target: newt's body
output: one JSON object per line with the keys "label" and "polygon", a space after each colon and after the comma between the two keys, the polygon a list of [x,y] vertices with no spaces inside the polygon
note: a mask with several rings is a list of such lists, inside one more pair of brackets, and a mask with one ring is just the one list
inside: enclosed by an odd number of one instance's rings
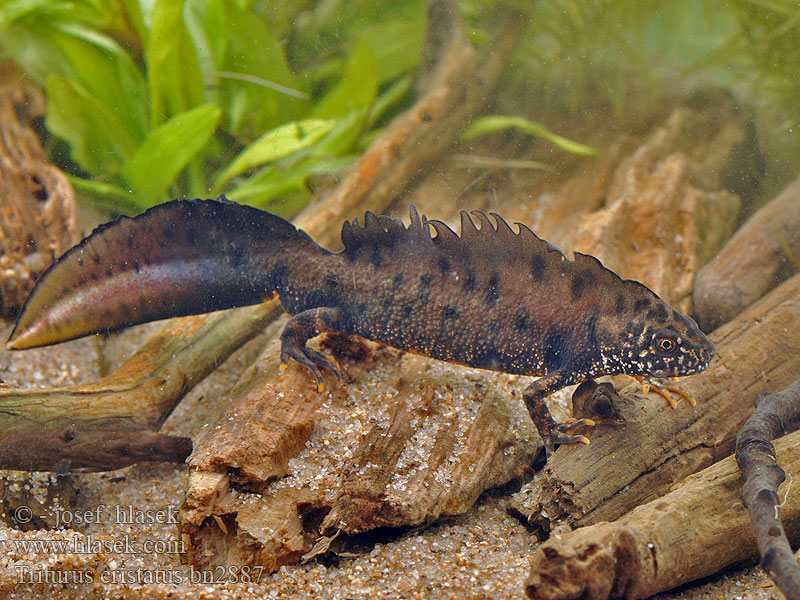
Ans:
{"label": "newt's body", "polygon": [[439,221],[421,220],[413,208],[408,228],[398,220],[367,213],[363,228],[356,220],[343,224],[344,251],[335,254],[318,246],[309,236],[276,215],[224,201],[172,201],[133,219],[124,218],[102,227],[54,263],[39,282],[25,306],[7,346],[13,349],[29,348],[153,320],[259,303],[277,293],[284,308],[293,315],[282,334],[282,361],[293,357],[309,367],[320,382],[319,366],[340,374],[337,364],[306,347],[306,340],[326,330],[354,334],[446,361],[504,372],[540,376],[524,393],[526,404],[547,445],[587,440],[573,432],[588,419],[568,427],[556,423],[549,414],[543,400],[557,389],[605,374],[669,376],[686,375],[704,370],[715,353],[713,346],[690,318],[680,315],[645,286],[621,279],[593,257],[576,253],[573,262],[521,224],[517,234],[496,214],[494,226],[484,214],[475,212],[480,228],[463,212],[461,237]]}

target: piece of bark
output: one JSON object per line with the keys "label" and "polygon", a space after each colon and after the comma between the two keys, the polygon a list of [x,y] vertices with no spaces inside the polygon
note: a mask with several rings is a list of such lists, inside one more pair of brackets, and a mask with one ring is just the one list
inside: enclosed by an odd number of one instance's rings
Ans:
{"label": "piece of bark", "polygon": [[74,244],[76,236],[76,211],[74,193],[64,174],[49,164],[36,134],[28,121],[38,112],[37,107],[43,107],[42,92],[32,86],[24,87],[19,80],[13,84],[0,84],[0,193],[3,209],[0,213],[0,316],[7,317],[15,315],[19,311],[38,278],[54,259]]}
{"label": "piece of bark", "polygon": [[800,600],[800,569],[791,548],[781,521],[781,505],[778,495],[778,488],[785,479],[785,473],[777,461],[775,449],[771,441],[797,426],[800,416],[800,378],[780,393],[762,393],[756,400],[756,409],[737,434],[735,456],[744,480],[740,494],[743,504],[749,511],[761,559],[761,565],[784,594],[788,600]]}
{"label": "piece of bark", "polygon": [[244,342],[270,317],[268,305],[262,305],[260,312],[240,311],[234,314],[218,313],[205,320],[187,318],[170,321],[163,335],[155,336],[112,374],[91,383],[48,389],[23,389],[0,386],[0,469],[69,471],[74,469],[111,470],[142,461],[184,461],[193,448],[189,438],[157,434],[158,429],[184,394]]}
{"label": "piece of bark", "polygon": [[711,335],[718,353],[706,371],[680,380],[680,386],[698,401],[695,408],[682,400],[673,411],[660,396],[652,392],[646,397],[638,398],[640,387],[634,383],[620,393],[630,399],[619,406],[625,425],[597,426],[591,433],[591,445],[562,446],[554,453],[541,474],[515,496],[514,510],[547,532],[560,523],[578,526],[616,519],[638,505],[664,494],[673,483],[732,453],[736,432],[750,412],[750,399],[764,390],[785,387],[795,378],[800,366],[800,330],[796,325],[800,317],[800,278],[798,274]]}
{"label": "piece of bark", "polygon": [[755,213],[735,234],[717,256],[702,269],[698,275],[694,295],[695,310],[698,322],[704,330],[709,331],[733,318],[749,305],[800,269],[800,182],[798,178],[771,201]]}
{"label": "piece of bark", "polygon": [[[698,121],[698,115],[685,109],[676,111],[644,144],[618,166],[608,189],[605,208],[582,216],[567,247],[595,256],[606,266],[624,277],[641,281],[681,312],[690,313],[694,278],[699,268],[712,257],[734,230],[740,208],[740,199],[729,192],[712,187],[703,187],[694,181],[692,173],[696,167],[688,153],[673,150],[690,125]],[[729,144],[729,154],[719,154],[718,170],[733,149]]]}
{"label": "piece of bark", "polygon": [[[204,434],[190,460],[191,469],[181,528],[193,549],[182,558],[197,566],[222,557],[248,555],[244,548],[252,548],[252,532],[260,531],[262,549],[251,559],[268,566],[298,561],[295,532],[277,542],[272,537],[278,522],[302,522],[306,537],[305,552],[319,535],[318,526],[334,505],[335,494],[320,500],[319,492],[311,502],[306,488],[338,490],[334,475],[327,476],[305,482],[297,471],[304,462],[288,468],[285,460],[305,447],[310,433],[309,419],[316,420],[315,431],[324,430],[319,421],[326,405],[326,399],[313,390],[307,371],[295,363],[276,379],[277,351],[273,348],[264,355],[261,368],[246,371],[232,396],[231,409]],[[384,134],[371,145],[365,156],[344,176],[341,185],[308,207],[296,220],[302,228],[305,220],[313,218],[317,223],[339,223],[343,217],[359,216],[366,210],[380,211],[412,182],[421,170],[450,145],[466,120],[487,100],[523,28],[520,19],[510,19],[496,47],[489,53],[486,63],[479,66],[476,53],[464,40],[452,37],[429,83],[430,89],[411,109],[388,126]],[[479,468],[494,466],[480,477],[465,477],[463,489],[454,490],[447,496],[397,510],[396,526],[434,519],[445,511],[464,512],[486,486],[511,480],[530,456],[518,448],[494,447],[488,442],[489,456],[473,457]],[[298,480],[295,505],[287,504],[284,511],[273,511],[269,504],[273,492],[254,497],[264,485],[291,486],[291,480]],[[323,232],[304,227],[317,241],[333,249],[341,243],[333,229]],[[230,506],[240,500],[264,506],[263,514],[276,515],[273,521],[262,521],[258,510],[230,511]],[[342,454],[349,459],[358,437],[368,432],[350,429]],[[205,478],[210,473],[225,474],[218,492],[209,493]],[[397,386],[404,403],[420,393],[411,382]],[[505,419],[501,405],[489,403],[486,410],[494,411],[495,419]],[[223,530],[213,524],[224,516],[234,522]],[[363,361],[345,367],[347,377],[357,372]],[[267,431],[257,423],[268,418],[273,426]],[[288,471],[289,475],[276,484],[269,481]],[[398,353],[382,349],[384,360]],[[488,417],[482,421],[491,431],[494,421]],[[475,402],[475,391],[460,402]],[[346,465],[340,462],[333,472],[338,475]],[[252,420],[233,424],[243,414]],[[535,442],[526,441],[524,448],[536,448]],[[287,402],[275,402],[281,393]],[[269,548],[281,554],[268,556]],[[230,552],[219,550],[228,543]],[[453,443],[443,436],[441,444]],[[528,422],[521,418],[518,429]],[[394,501],[387,496],[383,505]]]}
{"label": "piece of bark", "polygon": [[[729,457],[688,478],[669,494],[636,508],[617,521],[600,523],[551,538],[536,549],[526,587],[528,596],[536,600],[603,600],[609,598],[624,598],[630,600],[647,597],[713,574],[729,565],[758,558],[758,551],[747,512],[739,500],[742,478],[733,456]],[[777,457],[790,473],[800,476],[800,431],[776,441]],[[789,538],[797,539],[800,534],[800,494],[785,493],[781,498],[784,521]]]}
{"label": "piece of bark", "polygon": [[[344,371],[358,380],[351,388],[320,395],[304,368],[294,364],[276,378],[279,349],[277,342],[259,362],[272,376],[264,386],[252,387],[246,397],[208,428],[210,440],[200,443],[191,459],[190,485],[182,513],[181,531],[191,543],[186,559],[198,569],[225,564],[261,564],[270,569],[327,551],[330,541],[340,534],[355,534],[381,527],[414,526],[466,511],[484,490],[521,476],[540,449],[541,443],[518,396],[513,395],[518,384],[513,377],[497,374],[491,376],[385,348],[358,362],[342,360]],[[229,432],[226,447],[218,434],[222,430]]]}
{"label": "piece of bark", "polygon": [[[651,286],[659,294],[679,287],[682,291],[667,300],[680,301],[685,297],[686,280],[690,283],[694,274],[693,265],[676,264],[671,257],[678,251],[686,263],[696,256],[699,267],[713,256],[735,227],[739,208],[739,200],[727,192],[727,171],[753,151],[745,143],[750,127],[744,111],[726,94],[709,93],[703,107],[695,106],[689,98],[680,98],[676,107],[666,113],[665,120],[645,135],[624,134],[557,190],[540,195],[530,224],[537,233],[561,247],[597,254],[606,265],[627,277],[637,278],[647,284],[662,283],[661,289]],[[674,283],[659,275],[664,268],[677,272],[668,279],[680,280]],[[622,220],[619,213],[632,212]],[[704,239],[711,232],[717,239]]]}

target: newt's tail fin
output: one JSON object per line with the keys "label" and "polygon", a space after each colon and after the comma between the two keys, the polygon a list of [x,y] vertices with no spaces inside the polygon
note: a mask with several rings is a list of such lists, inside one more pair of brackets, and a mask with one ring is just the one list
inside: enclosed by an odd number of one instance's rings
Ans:
{"label": "newt's tail fin", "polygon": [[89,236],[54,262],[38,282],[27,301],[7,344],[8,349],[22,349],[52,344],[103,331],[108,331],[163,318],[205,313],[217,310],[260,303],[271,297],[284,278],[278,265],[288,256],[307,249],[309,244],[321,250],[307,235],[282,218],[254,208],[236,204],[221,198],[217,200],[177,200],[157,206],[134,218],[122,217],[98,228]]}

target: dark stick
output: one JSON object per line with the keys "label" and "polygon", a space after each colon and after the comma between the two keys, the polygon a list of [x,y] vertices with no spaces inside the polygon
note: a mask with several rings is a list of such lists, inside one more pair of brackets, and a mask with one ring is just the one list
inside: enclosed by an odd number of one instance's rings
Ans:
{"label": "dark stick", "polygon": [[735,456],[744,478],[740,498],[749,511],[761,557],[761,566],[789,600],[800,600],[800,568],[791,549],[780,518],[780,501],[776,491],[785,478],[784,470],[777,463],[775,449],[771,440],[781,436],[789,429],[793,429],[800,419],[800,378],[780,393],[764,392],[757,397],[753,414],[745,423],[737,435]]}

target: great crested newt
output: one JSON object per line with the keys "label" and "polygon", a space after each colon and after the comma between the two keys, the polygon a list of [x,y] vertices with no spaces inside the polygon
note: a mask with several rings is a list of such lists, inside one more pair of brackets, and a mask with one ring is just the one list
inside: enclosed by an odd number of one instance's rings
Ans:
{"label": "great crested newt", "polygon": [[408,227],[401,220],[366,212],[363,226],[355,219],[342,225],[343,251],[334,253],[319,246],[304,232],[279,216],[220,198],[216,200],[175,200],[155,207],[134,218],[123,217],[100,227],[53,263],[36,284],[6,345],[10,350],[42,346],[154,320],[261,303],[277,295],[284,309],[292,315],[281,335],[283,367],[291,357],[309,368],[322,390],[321,367],[330,371],[342,382],[338,363],[305,345],[307,340],[325,331],[352,334],[448,362],[516,374],[539,376],[522,394],[529,412],[550,453],[555,444],[589,441],[577,430],[593,423],[589,418],[562,425],[552,418],[543,400],[558,389],[603,375],[621,374],[660,377],[691,375],[705,369],[715,354],[714,347],[692,319],[679,314],[642,283],[622,279],[591,256],[576,252],[572,261],[520,223],[516,233],[499,215],[476,212],[462,212],[460,237],[441,221],[421,218],[412,206]]}

